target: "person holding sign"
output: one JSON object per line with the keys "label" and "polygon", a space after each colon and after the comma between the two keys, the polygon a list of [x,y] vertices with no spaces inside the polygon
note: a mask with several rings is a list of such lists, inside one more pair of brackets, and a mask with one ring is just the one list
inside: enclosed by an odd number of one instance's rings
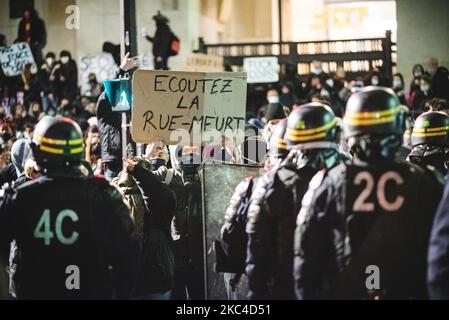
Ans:
{"label": "person holding sign", "polygon": [[295,256],[294,273],[296,297],[300,299],[427,299],[426,278],[426,268],[429,237],[433,218],[443,191],[443,178],[434,168],[423,168],[409,163],[396,161],[395,157],[401,144],[405,126],[405,114],[393,90],[381,87],[368,86],[353,94],[348,101],[343,123],[344,133],[354,159],[342,163],[332,169],[320,171],[311,181],[308,192],[303,198],[301,210],[297,217],[294,252]]}

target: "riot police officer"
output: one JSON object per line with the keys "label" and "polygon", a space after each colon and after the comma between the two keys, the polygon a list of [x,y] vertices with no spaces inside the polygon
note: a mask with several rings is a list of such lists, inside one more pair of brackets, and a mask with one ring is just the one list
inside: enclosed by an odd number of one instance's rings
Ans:
{"label": "riot police officer", "polygon": [[79,125],[67,118],[46,116],[37,124],[31,145],[34,158],[41,174],[39,178],[24,184],[16,189],[7,191],[0,208],[0,256],[5,259],[11,240],[15,239],[19,253],[16,258],[17,266],[13,279],[18,299],[95,299],[128,298],[133,288],[137,254],[137,246],[131,235],[134,227],[129,212],[118,190],[110,186],[106,180],[84,176],[80,169],[83,151],[83,138]]}
{"label": "riot police officer", "polygon": [[[214,245],[216,254],[216,263],[215,268],[217,272],[224,272],[225,283],[227,290],[228,296],[231,300],[235,297],[236,287],[241,277],[245,272],[245,267],[247,244],[247,236],[245,229],[250,201],[251,196],[260,177],[255,177],[249,176],[238,184],[229,202],[224,218],[225,222],[221,230],[221,234],[220,241],[216,241]],[[267,158],[265,164],[265,171],[276,170],[281,162],[285,159],[288,154],[287,146],[284,138],[287,126],[287,119],[282,119],[274,128],[273,133],[269,142],[270,146]]]}
{"label": "riot police officer", "polygon": [[408,156],[408,160],[418,165],[425,166],[430,165],[438,169],[443,175],[447,174],[449,162],[449,115],[443,112],[431,111],[422,114],[416,119],[411,136],[413,148]]}
{"label": "riot police officer", "polygon": [[309,189],[303,200],[302,207],[298,215],[295,236],[295,251],[294,272],[296,296],[300,299],[338,298],[343,299],[402,299],[426,297],[426,259],[428,239],[433,216],[442,193],[442,180],[438,172],[424,169],[410,163],[394,161],[397,150],[401,144],[404,127],[404,117],[397,97],[391,89],[379,87],[367,87],[349,97],[343,122],[345,135],[353,157],[352,162],[343,162],[330,170],[322,170],[311,180]]}
{"label": "riot police officer", "polygon": [[301,200],[307,189],[309,181],[318,170],[331,167],[338,163],[340,158],[337,142],[337,121],[330,107],[316,102],[303,105],[293,111],[288,118],[285,140],[290,153],[277,170],[271,170],[261,178],[251,198],[246,229],[248,236],[248,244],[246,266],[250,290],[248,295],[250,299],[294,299],[294,290],[292,273],[293,257],[293,240],[296,216],[301,204]]}

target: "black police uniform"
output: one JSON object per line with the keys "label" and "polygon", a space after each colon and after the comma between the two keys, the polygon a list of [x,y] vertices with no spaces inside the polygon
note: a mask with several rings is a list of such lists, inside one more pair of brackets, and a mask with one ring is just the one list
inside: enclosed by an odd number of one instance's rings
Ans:
{"label": "black police uniform", "polygon": [[15,239],[19,253],[15,258],[17,265],[13,278],[17,299],[96,299],[127,298],[132,294],[137,257],[137,245],[131,234],[134,227],[127,207],[124,203],[121,194],[104,179],[85,177],[78,168],[82,153],[82,135],[78,125],[69,119],[45,117],[36,127],[32,145],[34,156],[44,175],[15,189],[7,191],[0,207],[0,255],[4,256],[8,254],[10,242]]}
{"label": "black police uniform", "polygon": [[[336,143],[335,148],[330,150],[330,155],[328,165],[321,157],[323,150],[317,149],[309,161],[303,165],[298,165],[302,154],[292,150],[279,168],[270,171],[261,177],[251,197],[251,202],[248,213],[248,222],[246,228],[248,236],[248,245],[246,265],[246,271],[249,281],[248,299],[295,299],[292,273],[293,257],[293,240],[296,216],[301,206],[301,199],[307,190],[309,181],[321,166],[332,166],[338,162],[339,156]],[[300,107],[291,113],[288,120],[286,142],[290,145],[329,141],[336,140],[336,120],[330,108],[318,103],[311,103]],[[306,150],[302,152],[309,152],[313,150]]]}
{"label": "black police uniform", "polygon": [[[44,176],[20,186],[17,190],[10,190],[5,196],[0,211],[0,239],[1,253],[7,254],[10,242],[15,239],[20,253],[17,259],[17,269],[13,279],[16,287],[17,299],[103,299],[128,297],[133,286],[133,276],[136,265],[135,244],[131,237],[133,226],[128,209],[123,202],[121,194],[104,180],[97,178],[86,178],[81,176],[55,177]],[[67,288],[66,281],[69,276],[68,267],[73,265],[79,268],[80,290],[71,290]]]}
{"label": "black police uniform", "polygon": [[412,164],[394,162],[394,156],[402,138],[401,113],[397,99],[391,90],[377,87],[369,87],[350,97],[345,118],[345,132],[356,159],[351,163],[343,163],[330,170],[322,170],[311,180],[309,190],[303,198],[302,208],[297,218],[297,228],[295,232],[295,251],[294,272],[296,296],[300,299],[395,299],[426,298],[426,260],[428,241],[432,220],[442,192],[442,176],[433,169],[426,170]]}
{"label": "black police uniform", "polygon": [[[426,258],[428,239],[433,216],[442,193],[442,181],[437,172],[426,171],[415,165],[403,163],[386,163],[379,166],[361,166],[344,163],[326,172],[321,172],[310,182],[310,189],[304,199],[301,211],[298,216],[295,243],[295,262],[294,266],[295,286],[297,297],[301,299],[367,299],[377,297],[384,299],[426,298]],[[366,286],[367,266],[378,266],[380,273],[380,290],[371,291]]]}

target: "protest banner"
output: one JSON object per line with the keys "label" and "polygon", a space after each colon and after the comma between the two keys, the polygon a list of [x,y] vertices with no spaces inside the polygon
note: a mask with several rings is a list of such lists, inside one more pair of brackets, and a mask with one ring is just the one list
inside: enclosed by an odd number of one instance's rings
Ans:
{"label": "protest banner", "polygon": [[0,59],[1,67],[5,76],[9,77],[16,76],[20,74],[27,64],[35,64],[34,59],[30,48],[27,42],[21,42],[8,46],[0,47]]}
{"label": "protest banner", "polygon": [[156,139],[161,139],[167,144],[175,145],[180,144],[186,145],[191,144],[199,145],[210,144],[219,140],[223,135],[231,139],[237,144],[242,142],[244,137],[246,98],[246,75],[242,73],[204,73],[146,70],[138,70],[134,73],[132,86],[133,90],[132,127],[131,133],[134,141],[138,143],[150,143]]}
{"label": "protest banner", "polygon": [[270,83],[279,81],[278,66],[278,57],[252,57],[250,58],[244,58],[243,65],[244,69],[247,74],[247,83]]}
{"label": "protest banner", "polygon": [[187,60],[186,67],[186,71],[197,72],[220,72],[224,71],[223,64],[223,57],[198,53],[193,53],[188,55]]}
{"label": "protest banner", "polygon": [[95,73],[97,81],[101,83],[106,80],[115,78],[115,71],[117,67],[112,55],[109,53],[100,53],[102,54],[95,55],[85,56],[80,59],[79,67],[80,71],[80,76],[82,85],[81,89],[81,93],[84,94],[89,88],[87,87],[88,83],[88,77],[90,73]]}

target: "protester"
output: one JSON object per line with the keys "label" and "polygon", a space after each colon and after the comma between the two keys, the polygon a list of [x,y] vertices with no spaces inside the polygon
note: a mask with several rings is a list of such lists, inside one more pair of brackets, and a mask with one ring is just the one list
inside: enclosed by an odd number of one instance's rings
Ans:
{"label": "protester", "polygon": [[168,61],[169,57],[173,54],[171,51],[172,40],[174,39],[174,35],[169,26],[169,21],[167,17],[163,15],[158,11],[157,15],[153,16],[153,20],[155,21],[156,25],[156,31],[154,37],[149,36],[143,28],[142,31],[142,36],[149,41],[153,43],[154,67],[157,70],[169,70]]}
{"label": "protester", "polygon": [[42,50],[45,47],[47,39],[47,34],[45,24],[43,20],[39,17],[37,12],[34,8],[30,7],[24,10],[23,16],[19,23],[18,28],[18,34],[16,42],[26,42],[29,44],[34,57],[34,60],[39,67],[43,59]]}

